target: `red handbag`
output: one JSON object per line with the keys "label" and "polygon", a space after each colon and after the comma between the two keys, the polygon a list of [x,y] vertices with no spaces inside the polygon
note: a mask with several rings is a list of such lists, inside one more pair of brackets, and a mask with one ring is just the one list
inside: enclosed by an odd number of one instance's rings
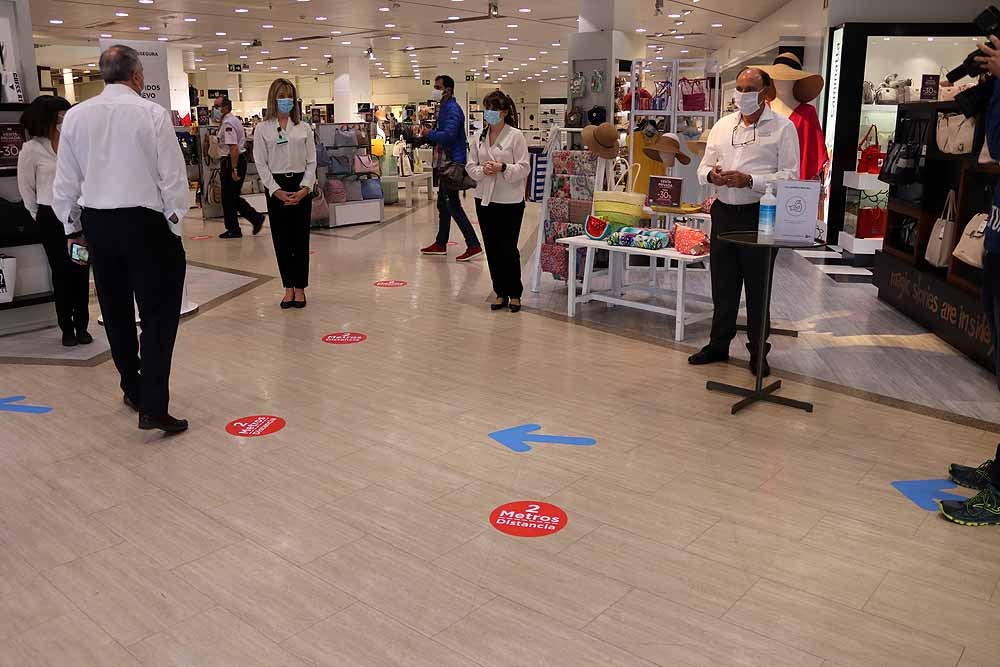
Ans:
{"label": "red handbag", "polygon": [[[859,144],[858,149],[859,156],[857,169],[857,173],[879,174],[887,153],[881,151],[878,136],[878,131],[876,126],[872,124]],[[873,143],[868,143],[874,131],[874,139]]]}
{"label": "red handbag", "polygon": [[858,211],[856,235],[857,238],[879,238],[884,237],[887,220],[887,209],[874,207],[872,208],[863,208]]}

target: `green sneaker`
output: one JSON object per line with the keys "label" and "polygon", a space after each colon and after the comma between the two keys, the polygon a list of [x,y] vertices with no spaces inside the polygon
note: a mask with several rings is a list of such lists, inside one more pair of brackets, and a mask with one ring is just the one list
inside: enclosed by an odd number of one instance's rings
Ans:
{"label": "green sneaker", "polygon": [[989,483],[991,470],[994,461],[991,458],[975,468],[952,463],[949,468],[949,476],[952,481],[961,486],[977,490],[982,490]]}
{"label": "green sneaker", "polygon": [[947,519],[955,523],[968,526],[1000,525],[1000,494],[993,485],[988,484],[977,495],[965,501],[943,500],[938,502],[941,513]]}

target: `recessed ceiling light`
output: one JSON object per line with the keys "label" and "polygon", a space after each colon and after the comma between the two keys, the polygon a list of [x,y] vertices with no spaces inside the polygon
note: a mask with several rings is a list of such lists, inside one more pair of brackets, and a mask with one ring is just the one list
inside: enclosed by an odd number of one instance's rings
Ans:
{"label": "recessed ceiling light", "polygon": [[198,63],[203,62],[203,59],[201,58],[195,58],[195,62]]}
{"label": "recessed ceiling light", "polygon": [[308,67],[308,63],[300,63],[300,66],[303,67]]}
{"label": "recessed ceiling light", "polygon": [[218,48],[217,51],[220,52],[225,52],[228,50],[225,48]]}
{"label": "recessed ceiling light", "polygon": [[264,29],[271,29],[274,27],[273,24],[263,24],[261,27]]}
{"label": "recessed ceiling light", "polygon": [[396,24],[392,23],[387,23],[383,26],[386,28],[392,28],[396,27]]}
{"label": "recessed ceiling light", "polygon": [[676,35],[675,34],[674,39],[681,40],[685,39],[685,36],[683,35]]}
{"label": "recessed ceiling light", "polygon": [[677,20],[679,21],[675,21],[674,25],[677,26],[681,26],[685,24],[685,22],[683,21]]}
{"label": "recessed ceiling light", "polygon": [[279,68],[276,66],[271,66],[270,69],[272,70],[276,70]]}
{"label": "recessed ceiling light", "polygon": [[250,9],[244,8],[235,8],[234,11],[236,13],[248,13]]}
{"label": "recessed ceiling light", "polygon": [[411,51],[415,49],[415,47],[411,45],[408,45],[406,48],[406,50]]}
{"label": "recessed ceiling light", "polygon": [[561,45],[561,43],[559,42],[554,42],[556,43],[552,43],[551,46],[556,47],[560,47]]}
{"label": "recessed ceiling light", "polygon": [[294,62],[298,60],[298,57],[289,57],[288,60],[292,62]]}
{"label": "recessed ceiling light", "polygon": [[225,36],[228,34],[225,32],[216,32],[215,35],[218,36]]}
{"label": "recessed ceiling light", "polygon": [[308,50],[309,47],[304,45],[298,47],[300,48],[298,49],[303,50]]}
{"label": "recessed ceiling light", "polygon": [[689,50],[687,49],[683,49],[679,52],[683,54],[689,53]]}
{"label": "recessed ceiling light", "polygon": [[258,65],[262,65],[265,63],[262,61],[256,61],[255,64]]}
{"label": "recessed ceiling light", "polygon": [[529,8],[519,8],[518,11],[520,13],[531,13],[532,10]]}
{"label": "recessed ceiling light", "polygon": [[401,40],[401,36],[395,35],[390,37],[391,40]]}
{"label": "recessed ceiling light", "polygon": [[115,16],[118,17],[127,17],[130,15],[126,12],[118,11],[120,12],[115,12]]}
{"label": "recessed ceiling light", "polygon": [[535,57],[529,57],[528,60],[531,61],[535,61],[538,59]]}
{"label": "recessed ceiling light", "polygon": [[457,57],[453,56],[449,58],[451,59],[449,60],[456,61],[459,59]]}
{"label": "recessed ceiling light", "polygon": [[185,17],[184,20],[185,22],[189,22],[194,23],[192,22],[197,22],[198,19],[194,17]]}
{"label": "recessed ceiling light", "polygon": [[509,36],[508,41],[518,41],[518,38],[516,37],[510,37]]}
{"label": "recessed ceiling light", "polygon": [[260,53],[265,55],[270,54],[270,51],[268,50],[262,50]]}
{"label": "recessed ceiling light", "polygon": [[387,6],[383,6],[378,8],[378,11],[383,12],[387,12],[391,11],[391,8]]}
{"label": "recessed ceiling light", "polygon": [[[323,54],[323,57],[326,58],[331,58],[332,56],[332,54]],[[378,64],[380,63],[375,63]]]}
{"label": "recessed ceiling light", "polygon": [[539,54],[542,55],[547,55],[548,53],[548,51],[546,51],[542,50],[544,51],[539,51]]}
{"label": "recessed ceiling light", "polygon": [[669,13],[667,18],[671,18],[676,19],[681,18],[681,14],[676,12],[674,13]]}
{"label": "recessed ceiling light", "polygon": [[519,71],[520,69],[519,67],[515,67],[511,69],[514,71]]}
{"label": "recessed ceiling light", "polygon": [[934,41],[934,37],[928,37],[927,40],[928,42],[932,42]]}
{"label": "recessed ceiling light", "polygon": [[884,41],[890,41],[891,39],[891,37],[883,37]]}
{"label": "recessed ceiling light", "polygon": [[500,48],[499,46],[499,50],[503,51],[504,50],[509,50],[509,47],[505,46],[501,46]]}
{"label": "recessed ceiling light", "polygon": [[248,59],[248,56],[246,55],[240,55],[239,58],[242,59]]}
{"label": "recessed ceiling light", "polygon": [[563,60],[562,62],[561,60],[561,64],[568,64],[568,61],[567,60]]}
{"label": "recessed ceiling light", "polygon": [[518,24],[507,24],[506,27],[509,28],[518,28]]}
{"label": "recessed ceiling light", "polygon": [[636,28],[635,31],[637,33],[645,33],[647,29],[643,28]]}
{"label": "recessed ceiling light", "polygon": [[61,19],[51,19],[50,18],[49,23],[55,25],[59,25],[63,24],[63,20]]}
{"label": "recessed ceiling light", "polygon": [[113,35],[109,33],[101,33],[100,36],[102,38],[109,38],[113,37]]}
{"label": "recessed ceiling light", "polygon": [[683,16],[687,16],[691,14],[693,12],[690,10],[684,10],[682,13]]}
{"label": "recessed ceiling light", "polygon": [[330,34],[334,35],[338,35],[342,34],[342,31],[337,30],[333,30]]}
{"label": "recessed ceiling light", "polygon": [[290,41],[294,38],[290,36],[284,36],[283,38],[282,36],[282,41]]}
{"label": "recessed ceiling light", "polygon": [[164,36],[161,36],[157,38],[158,41],[165,42],[169,40],[169,38]]}
{"label": "recessed ceiling light", "polygon": [[141,31],[147,31],[151,30],[150,26],[140,26],[137,28]]}
{"label": "recessed ceiling light", "polygon": [[243,41],[245,42],[241,42],[241,46],[251,46],[252,44],[251,42],[247,42]]}
{"label": "recessed ceiling light", "polygon": [[202,71],[206,71],[206,67],[199,67],[199,70]]}
{"label": "recessed ceiling light", "polygon": [[351,45],[351,41],[341,41],[340,44],[343,45]]}
{"label": "recessed ceiling light", "polygon": [[456,31],[451,29],[447,29],[443,31],[446,34],[455,34]]}
{"label": "recessed ceiling light", "polygon": [[315,20],[320,21],[324,21],[328,20],[328,17],[324,16],[319,16],[315,17]]}
{"label": "recessed ceiling light", "polygon": [[[455,42],[456,47],[457,46],[461,46],[465,44],[464,42]],[[506,47],[500,47],[503,48],[508,48]]]}
{"label": "recessed ceiling light", "polygon": [[288,74],[290,72],[287,70],[282,70],[283,75],[284,74]]}
{"label": "recessed ceiling light", "polygon": [[723,27],[723,24],[721,23],[713,23],[712,22],[711,27],[715,28],[719,28]]}

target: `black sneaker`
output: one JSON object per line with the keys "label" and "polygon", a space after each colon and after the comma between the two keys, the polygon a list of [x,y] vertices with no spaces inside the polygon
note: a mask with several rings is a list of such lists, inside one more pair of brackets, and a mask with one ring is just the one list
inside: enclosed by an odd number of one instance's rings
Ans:
{"label": "black sneaker", "polygon": [[989,482],[993,461],[991,458],[975,468],[952,463],[949,468],[949,476],[950,480],[963,487],[977,490],[981,490],[985,488]]}
{"label": "black sneaker", "polygon": [[217,238],[224,239],[233,239],[242,238],[242,232],[237,232],[227,231],[220,234]]}
{"label": "black sneaker", "polygon": [[974,526],[996,525],[1000,524],[1000,498],[997,491],[993,486],[988,484],[979,494],[965,501],[944,500],[938,502],[941,513],[948,520],[961,525]]}

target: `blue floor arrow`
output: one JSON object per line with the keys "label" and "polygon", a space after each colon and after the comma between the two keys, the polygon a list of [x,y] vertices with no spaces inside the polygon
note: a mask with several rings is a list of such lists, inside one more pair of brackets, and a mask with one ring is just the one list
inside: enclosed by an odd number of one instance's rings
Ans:
{"label": "blue floor arrow", "polygon": [[579,446],[592,446],[596,444],[596,439],[585,437],[534,435],[532,434],[542,428],[537,424],[526,424],[489,433],[489,437],[516,452],[526,452],[532,449],[528,442],[539,444],[557,444]]}
{"label": "blue floor arrow", "polygon": [[17,405],[18,402],[25,400],[26,396],[12,396],[8,397],[0,398],[0,411],[6,411],[36,414],[42,414],[50,412],[53,408],[46,406],[22,405]]}
{"label": "blue floor arrow", "polygon": [[929,479],[925,480],[911,480],[895,481],[891,483],[897,490],[919,507],[928,511],[935,511],[939,510],[936,500],[956,500],[965,501],[968,497],[949,493],[943,489],[959,488],[955,483],[947,479]]}

